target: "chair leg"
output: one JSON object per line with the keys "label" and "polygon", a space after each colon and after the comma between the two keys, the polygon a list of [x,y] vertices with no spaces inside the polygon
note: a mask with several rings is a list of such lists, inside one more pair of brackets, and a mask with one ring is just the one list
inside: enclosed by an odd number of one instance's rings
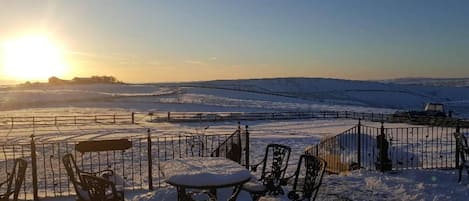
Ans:
{"label": "chair leg", "polygon": [[464,167],[466,168],[466,172],[467,172],[469,178],[469,167]]}
{"label": "chair leg", "polygon": [[462,173],[462,169],[460,166],[459,170],[459,174],[458,183],[461,182]]}

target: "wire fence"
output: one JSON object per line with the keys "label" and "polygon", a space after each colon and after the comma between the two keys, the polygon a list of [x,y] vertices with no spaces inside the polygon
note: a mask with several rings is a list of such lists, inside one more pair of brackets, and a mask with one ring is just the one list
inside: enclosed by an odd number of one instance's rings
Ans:
{"label": "wire fence", "polygon": [[86,115],[74,115],[52,116],[22,116],[4,117],[0,117],[0,129],[28,128],[33,127],[39,127],[62,126],[76,126],[80,125],[101,124],[135,124],[135,113],[131,113],[129,114],[108,114]]}
{"label": "wire fence", "polygon": [[384,124],[379,127],[374,127],[363,125],[359,122],[357,125],[335,136],[322,140],[319,144],[308,147],[306,152],[320,157],[324,159],[328,162],[328,171],[332,173],[338,173],[360,168],[364,168],[370,170],[381,170],[382,165],[388,160],[391,170],[418,169],[448,169],[457,167],[456,144],[453,133],[458,132],[469,134],[469,129],[457,127],[417,127],[395,128],[385,128]]}
{"label": "wire fence", "polygon": [[[13,166],[14,159],[23,158],[28,161],[28,168],[25,181],[22,187],[22,199],[34,199],[73,195],[74,191],[62,163],[61,158],[67,153],[73,153],[80,167],[86,171],[97,171],[105,169],[110,169],[116,172],[116,177],[112,178],[121,189],[152,189],[166,186],[161,177],[160,163],[171,159],[194,156],[211,156],[217,149],[220,156],[226,156],[229,151],[222,147],[239,140],[243,143],[241,159],[243,165],[249,166],[249,131],[238,126],[236,131],[227,131],[214,134],[194,133],[182,133],[178,135],[160,136],[156,132],[140,133],[135,133],[126,138],[132,143],[131,148],[120,151],[115,150],[109,151],[80,153],[75,148],[79,141],[42,142],[37,143],[33,135],[29,143],[6,143],[0,145],[0,173],[0,181],[4,180]],[[393,170],[408,169],[437,168],[456,168],[454,132],[468,133],[469,129],[455,127],[451,125],[462,127],[467,123],[462,121],[445,120],[447,126],[396,128],[374,127],[367,126],[360,124],[338,135],[322,140],[319,144],[308,147],[307,152],[324,158],[328,163],[328,171],[337,173],[361,167],[372,170],[377,169],[377,161],[383,146],[383,141],[378,141],[378,136],[384,136],[387,148],[386,153],[390,160]],[[361,119],[372,121],[393,122],[397,120],[390,114],[362,113],[343,111],[322,111],[320,112],[290,112],[254,113],[147,113],[151,121],[189,122],[193,121],[276,120],[322,118],[334,118]],[[102,124],[135,124],[135,113],[127,114],[75,116],[29,117],[0,117],[0,128],[5,129],[56,126]],[[235,133],[242,134],[239,138],[232,137]],[[424,119],[419,122],[430,122]]]}
{"label": "wire fence", "polygon": [[[234,132],[227,132],[214,135],[206,135],[202,134],[169,136],[153,136],[149,130],[146,137],[133,137],[127,138],[132,144],[131,148],[124,150],[118,150],[80,153],[76,148],[79,141],[67,141],[48,143],[36,143],[33,136],[30,143],[18,144],[6,144],[0,145],[0,173],[0,181],[4,181],[13,167],[15,158],[23,158],[29,162],[25,180],[22,187],[21,199],[36,200],[42,198],[74,195],[75,193],[62,162],[62,157],[69,152],[74,156],[79,167],[84,171],[93,172],[109,169],[116,173],[111,179],[119,188],[128,190],[161,188],[165,186],[161,175],[160,164],[165,161],[178,158],[197,156],[211,156],[213,151],[235,134],[243,136],[243,142],[246,143],[247,131],[240,127]],[[242,165],[248,165],[245,152],[249,150],[248,143],[243,146],[243,155]],[[220,157],[224,157],[227,153],[221,153]]]}
{"label": "wire fence", "polygon": [[283,112],[150,112],[147,114],[149,117],[149,121],[156,122],[200,122],[231,121],[242,121],[265,120],[283,120],[306,119],[352,119],[376,122],[397,123],[405,123],[421,125],[446,126],[456,126],[457,123],[462,127],[469,127],[469,120],[464,120],[455,118],[434,116],[418,115],[412,115],[383,113],[344,111],[287,111]]}

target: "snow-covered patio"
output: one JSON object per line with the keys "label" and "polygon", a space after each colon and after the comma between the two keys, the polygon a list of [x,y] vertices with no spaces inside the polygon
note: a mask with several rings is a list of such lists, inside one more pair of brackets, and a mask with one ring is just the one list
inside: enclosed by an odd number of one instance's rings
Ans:
{"label": "snow-covered patio", "polygon": [[[467,200],[469,193],[469,179],[465,176],[462,183],[457,183],[457,174],[456,170],[409,170],[394,172],[383,173],[360,170],[351,172],[346,175],[325,175],[317,200],[324,200],[328,201],[339,200],[355,200],[359,201],[366,200],[374,201],[379,200],[420,200],[443,201],[449,200],[460,201]],[[126,200],[133,201],[172,201],[176,200],[176,192],[174,188],[163,188],[152,191],[130,191],[126,192]],[[74,197],[63,197],[59,198],[54,198],[42,199],[45,201],[73,201]],[[248,193],[242,191],[237,199],[240,201],[247,201],[251,200]],[[219,194],[221,200],[231,193],[230,189],[224,189]]]}

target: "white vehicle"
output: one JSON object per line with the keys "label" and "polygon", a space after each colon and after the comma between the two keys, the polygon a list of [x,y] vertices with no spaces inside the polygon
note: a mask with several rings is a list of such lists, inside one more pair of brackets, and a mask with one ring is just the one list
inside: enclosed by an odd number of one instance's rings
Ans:
{"label": "white vehicle", "polygon": [[427,103],[425,107],[425,111],[428,112],[443,112],[443,113],[445,112],[444,107],[444,105],[440,103]]}

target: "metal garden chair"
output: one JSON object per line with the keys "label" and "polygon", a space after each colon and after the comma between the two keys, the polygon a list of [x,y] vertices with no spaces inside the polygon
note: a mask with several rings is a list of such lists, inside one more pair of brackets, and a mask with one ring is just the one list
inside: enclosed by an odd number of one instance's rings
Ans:
{"label": "metal garden chair", "polygon": [[295,201],[300,200],[314,200],[317,196],[320,187],[322,183],[322,180],[327,164],[324,160],[315,156],[309,155],[301,155],[299,163],[295,175],[292,191],[288,192],[288,198]]}
{"label": "metal garden chair", "polygon": [[266,195],[277,195],[284,194],[282,187],[284,184],[283,180],[286,172],[291,151],[291,148],[285,145],[277,144],[269,144],[266,148],[265,156],[261,162],[251,167],[252,171],[256,172],[258,166],[262,164],[262,170],[260,179],[255,178],[248,182],[243,185],[242,189],[250,193],[253,199],[253,200],[257,200],[260,196]]}
{"label": "metal garden chair", "polygon": [[90,197],[89,191],[89,187],[84,183],[83,176],[86,175],[91,175],[95,176],[100,175],[100,176],[109,178],[111,176],[115,174],[112,170],[104,170],[97,172],[89,172],[83,171],[79,169],[74,158],[72,154],[67,154],[62,157],[62,161],[64,165],[70,180],[75,190],[77,197],[77,201],[89,201],[93,200]]}
{"label": "metal garden chair", "polygon": [[13,195],[13,201],[17,201],[21,187],[22,184],[25,178],[25,174],[27,166],[27,162],[23,159],[16,159],[12,170],[9,174],[8,172],[7,180],[1,183],[0,182],[0,187],[6,184],[6,192],[2,194],[0,194],[0,201],[9,201],[11,196]]}
{"label": "metal garden chair", "polygon": [[284,198],[275,197],[277,198],[269,197],[264,197],[260,199],[263,201],[276,201],[281,200],[304,201],[314,201],[316,198],[320,187],[322,183],[322,180],[327,164],[324,160],[312,155],[302,155],[299,160],[297,168],[294,175],[286,180],[292,180],[292,190],[287,194],[287,198],[283,197]]}

